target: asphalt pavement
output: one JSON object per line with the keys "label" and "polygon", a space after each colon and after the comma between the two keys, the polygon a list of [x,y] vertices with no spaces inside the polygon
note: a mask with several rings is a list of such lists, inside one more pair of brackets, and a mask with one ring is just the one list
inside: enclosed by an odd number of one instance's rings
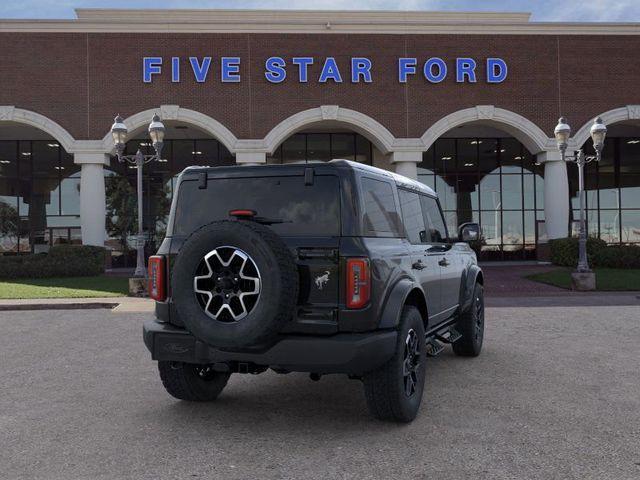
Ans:
{"label": "asphalt pavement", "polygon": [[305,374],[234,375],[217,403],[189,404],[173,400],[164,391],[141,338],[141,324],[149,314],[99,310],[0,312],[0,479],[177,479],[200,478],[227,479],[467,479],[640,479],[640,307],[551,307],[531,308],[487,308],[486,348],[478,359],[456,358],[449,350],[429,362],[427,383],[421,413],[411,425],[381,423],[368,417],[360,382],[332,375],[312,383]]}

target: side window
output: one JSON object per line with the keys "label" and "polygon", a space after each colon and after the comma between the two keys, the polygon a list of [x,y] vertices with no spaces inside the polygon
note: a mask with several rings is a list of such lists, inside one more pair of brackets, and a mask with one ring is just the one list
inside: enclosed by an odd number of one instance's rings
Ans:
{"label": "side window", "polygon": [[447,233],[444,220],[436,199],[424,195],[420,195],[421,202],[427,228],[427,242],[441,243],[447,241]]}
{"label": "side window", "polygon": [[401,205],[402,217],[409,241],[413,244],[425,243],[427,237],[424,218],[421,206],[420,196],[416,193],[400,189],[398,190]]}
{"label": "side window", "polygon": [[387,234],[387,236],[400,235],[401,229],[401,225],[394,198],[393,186],[390,183],[369,178],[363,177],[361,183],[364,202],[364,228],[366,232]]}

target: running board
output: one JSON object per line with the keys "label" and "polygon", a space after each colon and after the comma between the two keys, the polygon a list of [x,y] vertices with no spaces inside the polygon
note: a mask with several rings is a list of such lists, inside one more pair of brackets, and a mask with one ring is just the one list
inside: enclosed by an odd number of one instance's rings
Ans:
{"label": "running board", "polygon": [[434,357],[438,355],[444,350],[445,346],[444,344],[452,344],[460,339],[463,336],[452,326],[440,333],[436,333],[431,337],[426,339],[426,350],[427,356]]}
{"label": "running board", "polygon": [[463,336],[453,327],[450,327],[449,329],[441,334],[435,334],[435,338],[441,342],[449,344],[453,344]]}
{"label": "running board", "polygon": [[434,338],[431,339],[426,342],[426,350],[427,356],[431,357],[435,357],[441,353],[444,350],[445,346],[441,343],[440,343]]}

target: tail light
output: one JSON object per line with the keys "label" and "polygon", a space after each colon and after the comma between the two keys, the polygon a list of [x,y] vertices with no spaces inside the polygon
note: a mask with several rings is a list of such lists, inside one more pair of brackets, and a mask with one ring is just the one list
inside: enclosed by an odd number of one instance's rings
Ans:
{"label": "tail light", "polygon": [[368,258],[349,258],[346,263],[346,287],[346,308],[355,309],[361,308],[368,304],[370,297],[371,282],[370,281],[370,267]]}
{"label": "tail light", "polygon": [[148,285],[149,295],[153,300],[160,301],[164,301],[166,298],[166,290],[165,286],[166,282],[165,275],[165,256],[150,256],[148,264],[148,278],[149,276]]}

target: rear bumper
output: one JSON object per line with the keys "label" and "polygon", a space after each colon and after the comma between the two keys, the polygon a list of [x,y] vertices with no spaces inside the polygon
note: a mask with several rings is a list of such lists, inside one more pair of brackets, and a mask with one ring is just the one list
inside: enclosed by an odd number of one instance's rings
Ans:
{"label": "rear bumper", "polygon": [[143,330],[144,341],[154,360],[165,361],[176,361],[201,364],[222,363],[244,363],[303,372],[360,374],[376,369],[389,360],[394,353],[397,336],[397,331],[380,331],[367,333],[339,334],[328,337],[287,335],[264,351],[234,352],[217,349],[197,339],[187,331],[155,320],[150,320],[144,323]]}

